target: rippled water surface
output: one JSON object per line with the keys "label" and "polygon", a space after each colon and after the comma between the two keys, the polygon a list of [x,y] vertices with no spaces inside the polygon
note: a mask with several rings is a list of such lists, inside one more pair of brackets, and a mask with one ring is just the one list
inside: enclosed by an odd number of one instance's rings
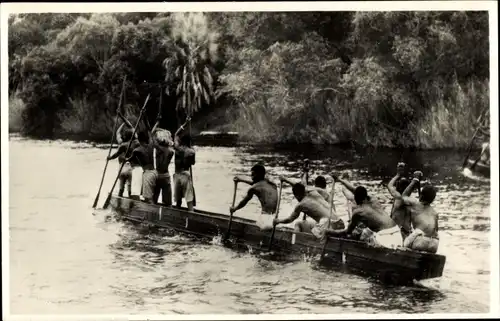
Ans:
{"label": "rippled water surface", "polygon": [[[311,159],[312,177],[332,171],[351,171],[353,183],[363,183],[390,208],[388,193],[379,182],[389,180],[398,161],[407,161],[411,170],[420,169],[440,189],[435,205],[440,215],[441,239],[439,253],[447,256],[443,278],[428,281],[431,288],[411,287],[390,287],[364,277],[318,268],[314,261],[284,262],[269,261],[247,253],[237,253],[215,244],[201,244],[177,235],[152,234],[145,230],[107,219],[109,212],[91,210],[108,150],[82,143],[35,141],[10,137],[10,284],[11,314],[65,313],[69,314],[254,313],[410,313],[489,312],[490,202],[490,183],[472,181],[459,173],[463,154],[451,152],[404,153],[387,151],[367,151],[338,150],[298,152],[289,150],[253,149],[218,147],[197,147],[197,163],[194,169],[194,180],[199,208],[226,214],[232,199],[233,175],[247,174],[250,165],[263,160],[272,178],[279,174],[298,178],[299,163],[305,157]],[[118,167],[117,162],[110,162],[101,197],[101,205],[114,180]],[[295,205],[290,188],[284,188],[280,214],[287,215]],[[255,219],[259,209],[256,199],[236,215]],[[337,187],[335,201],[338,212],[345,213],[345,200]],[[238,200],[243,196],[246,186],[238,186]]]}

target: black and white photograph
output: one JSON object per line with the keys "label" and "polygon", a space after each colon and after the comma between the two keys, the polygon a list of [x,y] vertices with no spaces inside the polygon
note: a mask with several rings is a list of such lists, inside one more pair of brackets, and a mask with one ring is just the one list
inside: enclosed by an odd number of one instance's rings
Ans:
{"label": "black and white photograph", "polygon": [[1,3],[2,285],[4,320],[69,319],[115,320],[130,317],[142,319],[310,319],[499,317],[498,5],[496,1],[462,1],[340,2],[28,3]]}

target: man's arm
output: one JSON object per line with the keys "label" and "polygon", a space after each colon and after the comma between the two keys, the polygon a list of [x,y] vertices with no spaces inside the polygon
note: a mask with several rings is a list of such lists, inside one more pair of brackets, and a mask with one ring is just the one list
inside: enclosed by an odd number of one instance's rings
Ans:
{"label": "man's arm", "polygon": [[159,126],[160,120],[158,117],[157,120],[153,127],[151,131],[151,133],[154,133],[158,126]]}
{"label": "man's arm", "polygon": [[255,194],[255,191],[252,189],[254,188],[250,188],[247,193],[247,194],[240,202],[236,207],[231,207],[230,209],[230,213],[233,213],[242,208],[246,206],[247,204],[252,198]]}
{"label": "man's arm", "polygon": [[352,233],[356,227],[361,221],[362,217],[361,213],[362,209],[357,209],[353,211],[353,214],[350,222],[347,228],[343,230],[330,230],[326,233],[331,236],[336,237],[344,237]]}
{"label": "man's arm", "polygon": [[353,193],[348,190],[347,189],[345,186],[343,186],[342,191],[347,200],[351,202],[355,202],[355,199]]}
{"label": "man's arm", "polygon": [[235,176],[234,181],[237,182],[241,182],[245,183],[249,185],[253,185],[253,182],[251,180],[243,178],[240,176]]}
{"label": "man's arm", "polygon": [[119,112],[118,114],[120,118],[121,118],[124,123],[125,124],[132,129],[134,129],[133,125],[131,124],[129,120],[124,117],[122,113]]}
{"label": "man's arm", "polygon": [[397,199],[401,199],[402,197],[402,196],[397,190],[395,186],[395,184],[401,177],[401,176],[398,172],[390,181],[387,187],[389,192],[393,197]]}
{"label": "man's arm", "polygon": [[403,192],[402,196],[405,197],[406,197],[410,196],[413,191],[414,187],[418,185],[420,182],[420,180],[414,178],[406,188]]}
{"label": "man's arm", "polygon": [[290,216],[286,218],[282,219],[277,219],[277,218],[273,220],[274,225],[281,224],[286,224],[290,223],[294,221],[299,217],[301,212],[302,212],[302,208],[300,204],[301,203],[297,204],[294,210]]}
{"label": "man's arm", "polygon": [[354,193],[356,187],[346,180],[343,179],[339,177],[335,174],[333,172],[331,175],[334,180],[341,183],[343,185],[351,192]]}
{"label": "man's arm", "polygon": [[126,162],[127,160],[127,162],[134,158],[135,157],[136,157],[138,152],[137,149],[135,149],[131,152],[131,156],[130,157],[125,159]]}
{"label": "man's arm", "polygon": [[[290,179],[286,178],[282,176],[279,177],[280,181],[285,182],[291,185],[292,186],[296,184],[297,183],[299,182],[295,181],[294,181]],[[301,183],[304,184],[304,182],[302,179]]]}
{"label": "man's arm", "polygon": [[123,153],[125,153],[126,150],[125,146],[121,145],[114,154],[108,157],[108,160],[112,160],[116,158]]}

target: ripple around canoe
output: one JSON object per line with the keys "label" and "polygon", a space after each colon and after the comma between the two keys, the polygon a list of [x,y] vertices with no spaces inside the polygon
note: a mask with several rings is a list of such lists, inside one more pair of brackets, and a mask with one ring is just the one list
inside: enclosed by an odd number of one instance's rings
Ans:
{"label": "ripple around canoe", "polygon": [[[441,238],[439,252],[447,256],[443,278],[431,282],[437,293],[425,291],[420,287],[388,287],[372,279],[317,267],[311,257],[292,264],[271,261],[249,253],[236,253],[213,242],[202,243],[166,230],[153,234],[144,226],[135,227],[113,220],[109,211],[90,209],[97,190],[109,145],[82,144],[60,141],[55,143],[14,138],[9,142],[10,156],[9,188],[10,280],[11,312],[27,314],[52,313],[106,314],[211,313],[436,313],[486,312],[489,308],[490,266],[490,184],[467,179],[460,172],[464,154],[449,152],[420,153],[408,160],[412,169],[423,167],[439,191],[434,206],[440,215]],[[274,150],[269,147],[246,147],[196,146],[197,163],[193,169],[196,194],[201,209],[227,214],[232,198],[233,176],[237,174],[248,175],[250,167],[256,162],[263,162],[274,180],[279,175],[296,178],[304,157],[311,160],[311,178],[334,171],[350,173],[353,184],[364,184],[390,211],[390,201],[386,187],[379,185],[381,180],[389,182],[401,153],[352,151],[335,149],[320,151],[289,149]],[[101,205],[116,176],[119,163],[110,161],[99,201]],[[280,217],[291,213],[296,203],[290,187],[283,189]],[[260,212],[258,201],[254,199],[237,215],[254,220]],[[341,217],[347,217],[346,201],[336,183],[335,206]],[[240,183],[237,193],[237,201],[242,198],[248,187]],[[33,155],[36,155],[37,167],[32,170]]]}

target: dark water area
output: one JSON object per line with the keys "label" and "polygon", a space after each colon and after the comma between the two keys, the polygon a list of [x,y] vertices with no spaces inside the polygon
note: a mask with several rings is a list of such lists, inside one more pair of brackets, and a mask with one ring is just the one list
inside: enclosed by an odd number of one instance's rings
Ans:
{"label": "dark water area", "polygon": [[[304,158],[310,159],[311,178],[334,171],[341,174],[349,171],[352,183],[365,185],[382,203],[389,213],[391,201],[386,188],[379,183],[389,181],[399,161],[407,162],[410,171],[419,169],[439,190],[434,206],[439,213],[440,235],[441,241],[438,253],[447,256],[443,277],[425,282],[426,287],[411,286],[399,287],[385,285],[372,279],[340,271],[321,268],[312,258],[289,262],[267,260],[248,252],[240,253],[220,246],[216,239],[209,243],[196,241],[181,235],[169,233],[153,233],[148,229],[109,219],[111,212],[91,209],[99,184],[107,153],[106,145],[57,140],[40,141],[11,136],[9,144],[10,190],[9,207],[10,255],[10,306],[12,314],[226,314],[255,313],[487,313],[490,305],[490,182],[471,180],[462,174],[463,151],[402,151],[330,147],[324,148],[243,147],[197,146],[197,163],[193,169],[198,208],[219,213],[227,213],[232,200],[234,175],[246,175],[253,164],[260,162],[265,165],[271,178],[276,180],[279,175],[298,179]],[[110,161],[100,198],[100,207],[115,180],[118,163]],[[295,204],[290,187],[285,187],[279,216],[291,213]],[[254,219],[261,211],[256,199],[234,215]],[[340,189],[336,186],[335,205],[342,218],[347,216],[346,203]],[[242,199],[247,187],[240,183],[236,200]],[[133,187],[135,191],[141,187],[139,181],[134,177]]]}

